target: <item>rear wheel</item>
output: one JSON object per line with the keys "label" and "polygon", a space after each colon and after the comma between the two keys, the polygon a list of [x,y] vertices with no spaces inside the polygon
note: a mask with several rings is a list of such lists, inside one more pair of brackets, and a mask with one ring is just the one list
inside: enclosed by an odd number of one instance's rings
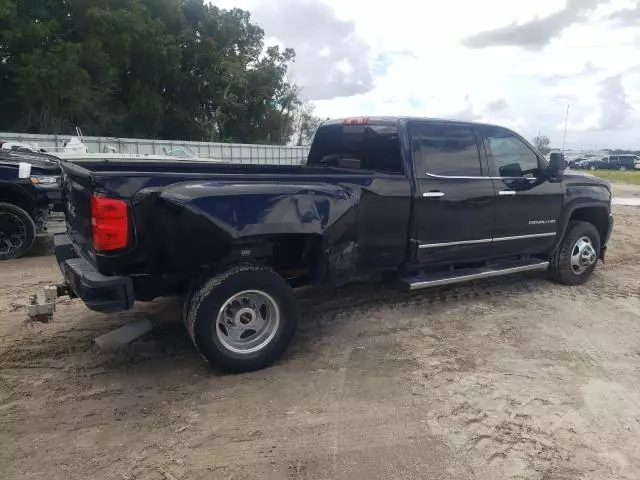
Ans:
{"label": "rear wheel", "polygon": [[233,267],[222,273],[207,279],[193,290],[185,310],[185,322],[190,335],[200,354],[209,362],[228,372],[242,372],[255,370],[266,367],[281,357],[288,347],[295,333],[298,321],[297,300],[292,290],[284,279],[268,268],[255,265],[243,265]]}
{"label": "rear wheel", "polygon": [[549,271],[553,279],[559,283],[567,285],[577,285],[585,283],[589,278],[596,267],[600,249],[600,235],[595,226],[586,222],[575,221],[569,224],[566,234],[559,247],[553,255],[550,261]]}
{"label": "rear wheel", "polygon": [[36,231],[36,225],[30,215],[23,209],[15,205],[8,203],[0,203],[0,260],[5,260],[17,258],[27,253],[32,247],[35,241]]}

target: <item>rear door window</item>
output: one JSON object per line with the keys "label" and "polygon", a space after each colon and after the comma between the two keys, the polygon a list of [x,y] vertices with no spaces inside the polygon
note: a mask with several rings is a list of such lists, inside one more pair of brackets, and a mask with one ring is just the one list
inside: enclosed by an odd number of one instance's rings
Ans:
{"label": "rear door window", "polygon": [[402,174],[404,169],[401,153],[398,129],[396,125],[356,124],[330,124],[319,128],[312,144],[307,165],[321,165],[371,171],[390,174]]}
{"label": "rear door window", "polygon": [[449,177],[479,177],[483,175],[475,130],[468,126],[425,124],[412,125],[412,139],[417,178],[424,178],[430,175]]}

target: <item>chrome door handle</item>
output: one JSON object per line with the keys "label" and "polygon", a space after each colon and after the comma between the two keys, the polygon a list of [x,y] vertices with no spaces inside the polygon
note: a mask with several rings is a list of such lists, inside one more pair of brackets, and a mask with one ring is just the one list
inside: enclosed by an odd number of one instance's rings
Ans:
{"label": "chrome door handle", "polygon": [[504,190],[498,192],[500,196],[511,196],[516,195],[516,191],[510,190]]}
{"label": "chrome door handle", "polygon": [[423,193],[423,197],[428,198],[439,198],[445,196],[445,193],[438,191],[430,191],[432,192],[427,192]]}

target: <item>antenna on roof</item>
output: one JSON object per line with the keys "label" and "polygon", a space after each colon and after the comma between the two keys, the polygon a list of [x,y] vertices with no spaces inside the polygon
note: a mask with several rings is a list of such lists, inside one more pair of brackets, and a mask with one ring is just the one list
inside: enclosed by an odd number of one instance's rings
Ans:
{"label": "antenna on roof", "polygon": [[570,106],[568,103],[567,107],[565,123],[564,134],[563,140],[562,153],[564,154],[566,142],[567,129],[568,123],[568,119]]}

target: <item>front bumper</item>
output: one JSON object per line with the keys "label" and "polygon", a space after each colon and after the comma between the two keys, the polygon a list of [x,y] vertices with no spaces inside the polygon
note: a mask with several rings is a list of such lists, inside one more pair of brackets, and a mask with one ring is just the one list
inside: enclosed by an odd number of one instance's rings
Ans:
{"label": "front bumper", "polygon": [[609,218],[607,227],[607,231],[601,246],[600,259],[604,261],[607,248],[612,232],[614,224],[614,219],[612,214],[609,214]]}
{"label": "front bumper", "polygon": [[135,301],[132,278],[120,276],[104,276],[88,261],[76,254],[71,239],[67,233],[54,235],[54,251],[63,276],[70,289],[77,297],[81,298],[89,309],[103,313],[110,313],[130,309]]}

